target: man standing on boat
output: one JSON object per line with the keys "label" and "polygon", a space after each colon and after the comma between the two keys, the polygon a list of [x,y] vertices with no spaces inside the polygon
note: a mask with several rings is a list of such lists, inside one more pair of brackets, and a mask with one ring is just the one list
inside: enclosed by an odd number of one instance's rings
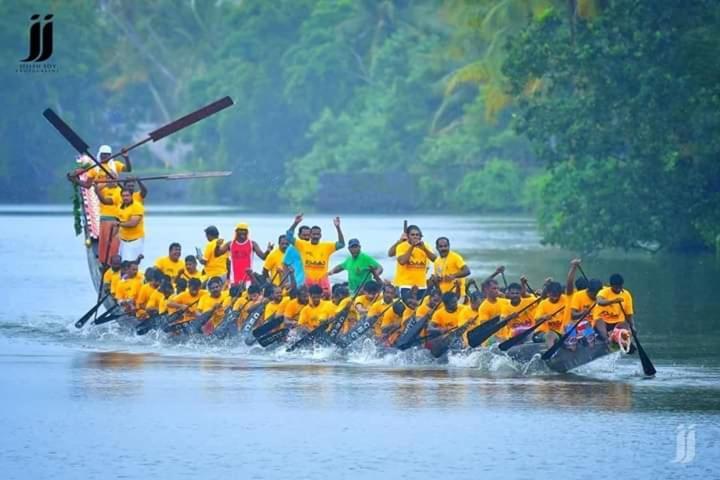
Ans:
{"label": "man standing on boat", "polygon": [[262,260],[265,260],[267,256],[271,251],[273,246],[270,242],[266,251],[262,250],[257,243],[249,238],[249,225],[246,223],[238,223],[235,228],[235,236],[232,242],[222,245],[218,249],[221,255],[229,251],[232,269],[232,277],[231,282],[233,285],[244,284],[245,286],[249,285],[252,281],[248,271],[252,272],[252,264],[253,252]]}
{"label": "man standing on boat", "polygon": [[[305,284],[305,277],[303,261],[299,252],[296,247],[287,240],[287,235],[283,235],[288,242],[288,246],[282,261],[286,269],[289,267],[292,268],[295,279],[295,283],[297,286],[301,286]],[[310,241],[310,227],[305,225],[299,227],[298,232],[298,238],[305,241]]]}
{"label": "man standing on boat", "polygon": [[283,261],[289,246],[286,235],[280,235],[278,238],[278,246],[269,253],[266,257],[263,266],[263,277],[269,280],[272,280],[272,284],[279,286],[281,285],[284,274],[284,266]]}
{"label": "man standing on boat", "polygon": [[[139,262],[143,259],[144,239],[144,207],[141,202],[134,201],[133,192],[124,186],[120,193],[121,203],[115,212],[114,225],[118,226],[119,246],[119,253],[123,261]],[[96,188],[96,190],[103,203],[110,200],[100,189]]]}
{"label": "man standing on boat", "polygon": [[299,214],[295,218],[293,223],[288,230],[286,234],[289,242],[296,247],[301,256],[305,272],[306,279],[305,282],[307,286],[318,285],[323,289],[325,295],[329,295],[330,291],[330,286],[328,276],[328,269],[329,259],[332,254],[345,246],[344,237],[340,225],[340,218],[336,217],[332,220],[336,229],[338,238],[337,242],[319,242],[322,237],[322,232],[320,226],[313,226],[310,230],[310,240],[294,239],[294,233],[295,229],[303,219],[303,215]]}
{"label": "man standing on boat", "polygon": [[202,258],[198,258],[199,262],[204,266],[204,273],[206,278],[219,277],[224,281],[227,279],[227,263],[229,254],[227,248],[223,249],[224,241],[219,236],[218,228],[212,225],[205,228],[205,234],[208,241],[205,247]]}
{"label": "man standing on boat", "polygon": [[388,251],[389,257],[397,257],[396,273],[393,283],[400,291],[400,296],[406,303],[413,287],[417,287],[418,298],[422,298],[427,288],[427,282],[426,273],[429,263],[435,261],[437,256],[422,239],[422,233],[419,227],[411,224],[402,234],[399,240],[392,245]]}
{"label": "man standing on boat", "polygon": [[460,297],[464,298],[466,288],[465,283],[465,277],[468,277],[471,273],[463,258],[456,252],[450,250],[450,243],[448,237],[439,237],[436,241],[436,248],[439,254],[434,263],[434,277],[437,282],[441,292],[444,293],[454,289],[456,280],[460,281]]}
{"label": "man standing on boat", "polygon": [[348,285],[351,294],[354,294],[360,287],[368,272],[372,274],[378,284],[382,285],[382,281],[381,277],[383,270],[382,266],[373,258],[367,254],[361,251],[361,246],[358,239],[353,238],[348,243],[348,250],[351,256],[347,258],[344,262],[334,267],[328,274],[333,275],[347,270],[348,276]]}
{"label": "man standing on boat", "polygon": [[[121,153],[125,162],[110,159],[112,152],[110,145],[102,145],[99,149],[97,155],[98,160],[105,170],[96,165],[85,173],[82,180],[79,172],[69,173],[67,177],[72,182],[84,188],[90,188],[93,184],[100,185],[105,192],[105,196],[112,198],[111,191],[121,189],[116,185],[103,183],[110,179],[105,171],[106,170],[111,174],[113,178],[117,178],[119,173],[125,171],[130,172],[132,168],[129,156],[124,149]],[[98,253],[100,264],[105,264],[109,258],[118,253],[119,245],[117,238],[117,232],[112,229],[116,221],[115,214],[116,204],[112,201],[108,203],[103,201],[98,193],[100,204],[100,221],[98,241]]]}

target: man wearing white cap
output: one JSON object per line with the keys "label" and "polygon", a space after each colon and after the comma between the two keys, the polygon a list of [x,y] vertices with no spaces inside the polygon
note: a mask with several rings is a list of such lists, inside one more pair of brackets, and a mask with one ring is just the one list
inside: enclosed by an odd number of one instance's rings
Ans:
{"label": "man wearing white cap", "polygon": [[[77,175],[67,177],[73,182],[85,188],[90,188],[95,183],[95,191],[98,197],[100,208],[100,224],[98,242],[98,253],[99,261],[104,264],[113,256],[118,254],[119,246],[115,224],[117,219],[117,210],[121,203],[120,187],[116,184],[96,183],[99,180],[106,180],[108,176],[105,171],[97,165],[87,171],[83,180],[78,179]],[[132,168],[129,156],[125,150],[121,152],[124,162],[112,160],[112,148],[108,145],[102,145],[98,151],[97,158],[106,170],[115,176],[124,171],[130,172]]]}

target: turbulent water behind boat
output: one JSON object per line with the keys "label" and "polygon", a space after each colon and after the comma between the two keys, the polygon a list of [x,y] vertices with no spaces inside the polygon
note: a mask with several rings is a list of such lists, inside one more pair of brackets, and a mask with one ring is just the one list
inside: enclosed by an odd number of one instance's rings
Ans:
{"label": "turbulent water behind boat", "polygon": [[[346,356],[332,349],[287,353],[281,349],[270,352],[238,342],[210,343],[201,339],[178,344],[154,332],[143,337],[130,336],[116,325],[76,330],[72,324],[95,300],[84,259],[82,242],[73,236],[70,216],[44,215],[30,208],[15,214],[0,208],[6,227],[0,231],[0,256],[6,272],[0,323],[0,423],[7,434],[0,436],[2,478],[76,478],[81,470],[86,478],[112,477],[291,478],[321,477],[374,478],[417,478],[439,473],[450,478],[490,477],[607,476],[631,470],[634,476],[700,478],[718,470],[720,379],[718,312],[712,281],[720,272],[715,258],[607,254],[583,263],[586,273],[603,277],[620,270],[634,296],[641,337],[658,370],[656,379],[643,380],[637,358],[612,355],[580,369],[579,375],[552,375],[535,363],[524,372],[506,359],[486,352],[451,355],[447,363],[439,363],[422,351],[383,354],[367,342],[357,344]],[[427,242],[446,234],[479,277],[499,264],[506,264],[509,281],[527,273],[533,286],[549,275],[563,279],[572,253],[541,247],[533,222],[526,218],[426,217],[410,218],[423,228]],[[186,254],[203,245],[203,227],[215,223],[227,239],[239,216],[208,210],[201,215],[154,215],[151,204],[147,226],[146,255],[150,260],[165,253],[170,241],[180,240]],[[384,253],[398,235],[403,218],[356,216],[342,218],[346,239],[359,237],[365,251],[379,258],[389,277],[394,267]],[[292,216],[245,215],[253,237],[261,246],[285,230]],[[309,217],[307,223],[321,225],[327,237],[334,237],[330,218]],[[335,254],[331,264],[340,263],[346,252]],[[638,453],[624,454],[625,444]]]}

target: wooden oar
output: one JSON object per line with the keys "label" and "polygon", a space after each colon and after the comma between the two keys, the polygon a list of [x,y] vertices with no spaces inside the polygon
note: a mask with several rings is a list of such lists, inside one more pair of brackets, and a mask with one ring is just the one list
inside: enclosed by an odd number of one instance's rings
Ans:
{"label": "wooden oar", "polygon": [[336,315],[328,334],[328,336],[331,341],[335,341],[345,322],[355,301],[367,282],[372,271],[368,270],[360,285],[351,299],[339,314]]}
{"label": "wooden oar", "polygon": [[251,346],[257,339],[252,335],[252,331],[254,326],[257,322],[264,314],[266,304],[264,302],[257,306],[249,313],[241,331],[241,337],[243,337],[246,345]]}
{"label": "wooden oar", "polygon": [[156,314],[141,322],[136,328],[136,334],[141,336],[158,327],[157,319],[165,316],[165,322],[168,326],[173,323],[187,310],[199,302],[199,299],[170,314]]}
{"label": "wooden oar", "polygon": [[123,175],[115,179],[99,179],[94,182],[96,183],[121,183],[129,181],[169,180],[182,180],[204,178],[222,177],[231,175],[233,171],[208,171],[204,172],[187,172],[168,174],[143,176],[129,175]]}
{"label": "wooden oar", "polygon": [[116,309],[121,305],[117,304],[111,308],[93,321],[93,325],[99,325],[110,322],[125,315],[124,311],[120,313],[115,313]]}
{"label": "wooden oar", "polygon": [[403,332],[395,343],[394,347],[403,350],[410,348],[414,343],[414,341],[422,330],[426,326],[432,315],[442,302],[440,301],[425,315],[419,319],[415,316],[410,319]]}
{"label": "wooden oar", "polygon": [[656,374],[656,370],[652,362],[649,357],[640,343],[638,338],[637,333],[632,322],[627,321],[627,315],[621,303],[619,303],[620,308],[631,330],[633,340],[637,348],[638,352],[641,362],[643,370],[646,376],[652,377]]}
{"label": "wooden oar", "polygon": [[[147,138],[123,148],[117,153],[111,156],[108,160],[115,158],[136,148],[150,141],[156,142],[168,136],[218,112],[233,105],[233,101],[228,95],[216,101],[178,119],[149,133]],[[89,169],[87,167],[83,172]]]}
{"label": "wooden oar", "polygon": [[563,306],[548,316],[548,317],[541,321],[536,323],[534,326],[507,340],[499,344],[499,348],[501,351],[505,351],[514,346],[525,342],[526,339],[538,328],[557,314],[561,312],[565,307]]}
{"label": "wooden oar", "polygon": [[277,331],[261,337],[258,340],[258,344],[264,348],[266,348],[271,345],[278,342],[282,341],[286,338],[289,331],[288,327],[285,327]]}
{"label": "wooden oar", "polygon": [[542,360],[548,360],[553,357],[558,350],[562,347],[569,336],[573,334],[573,333],[577,327],[585,318],[592,310],[597,303],[593,302],[583,315],[581,315],[578,319],[566,333],[560,337],[560,339],[550,348],[541,355]]}
{"label": "wooden oar", "polygon": [[[452,344],[460,338],[464,333],[474,322],[477,318],[477,315],[462,326],[455,327],[446,332],[430,342],[429,343],[429,348],[432,356],[438,358],[445,354]],[[497,316],[484,323],[495,322],[501,317]]]}
{"label": "wooden oar", "polygon": [[521,310],[510,315],[505,319],[491,324],[492,319],[468,331],[467,336],[469,348],[474,348],[480,345],[497,332],[503,328],[511,321],[518,317],[527,310],[543,299],[542,298],[538,298],[521,309]]}
{"label": "wooden oar", "polygon": [[325,332],[327,328],[331,321],[331,318],[320,323],[317,327],[295,342],[286,349],[287,352],[291,352],[308,345],[312,344],[315,340],[318,337]]}
{"label": "wooden oar", "polygon": [[379,314],[369,318],[366,316],[359,320],[346,335],[341,338],[336,339],[336,344],[342,348],[346,348],[359,338],[363,336],[367,331],[373,327],[381,317],[401,299],[396,299],[389,305],[379,313]]}
{"label": "wooden oar", "polygon": [[252,334],[259,341],[260,337],[264,336],[271,332],[281,325],[285,321],[283,316],[274,315],[261,325],[253,329]]}
{"label": "wooden oar", "polygon": [[99,299],[96,305],[94,306],[79,319],[75,324],[75,328],[82,328],[84,325],[97,311],[110,294],[106,293],[103,297]]}
{"label": "wooden oar", "polygon": [[80,155],[85,155],[92,160],[95,165],[93,165],[81,171],[80,173],[97,166],[105,172],[109,177],[115,176],[107,169],[90,153],[88,144],[81,139],[78,134],[74,131],[52,110],[49,108],[43,111],[43,115],[76,150]]}
{"label": "wooden oar", "polygon": [[[110,263],[109,258],[110,248],[113,242],[113,238],[116,232],[115,231],[116,226],[113,223],[110,228],[109,237],[105,240],[107,241],[105,255],[105,261],[101,270],[100,280],[100,284],[98,290],[98,303],[102,292],[104,288],[104,277],[107,271],[110,267]],[[95,315],[95,319],[97,319],[97,312]]]}

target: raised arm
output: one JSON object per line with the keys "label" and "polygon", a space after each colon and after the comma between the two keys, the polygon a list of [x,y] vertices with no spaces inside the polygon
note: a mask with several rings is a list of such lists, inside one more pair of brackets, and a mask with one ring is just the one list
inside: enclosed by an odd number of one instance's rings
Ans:
{"label": "raised arm", "polygon": [[411,244],[407,251],[403,254],[397,257],[397,260],[400,265],[406,265],[409,261],[411,257],[413,251],[416,246]]}
{"label": "raised arm", "polygon": [[424,242],[422,241],[421,240],[417,246],[417,248],[425,252],[425,253],[429,260],[433,262],[436,260],[437,256],[432,250],[428,249]]}
{"label": "raised arm", "polygon": [[253,249],[255,253],[260,259],[264,260],[266,259],[268,254],[272,251],[273,245],[272,243],[268,243],[268,245],[267,250],[263,251],[255,241],[252,241]]}
{"label": "raised arm", "polygon": [[295,245],[295,239],[294,235],[296,227],[303,221],[303,214],[299,212],[295,217],[293,222],[286,232],[286,236],[288,241],[291,245]]}
{"label": "raised arm", "polygon": [[343,233],[341,229],[340,221],[340,217],[338,216],[333,219],[333,223],[336,229],[338,239],[335,245],[335,247],[336,251],[341,249],[345,246],[345,242]]}
{"label": "raised arm", "polygon": [[574,284],[576,272],[581,262],[581,259],[575,258],[570,261],[570,269],[569,269],[566,281],[566,295],[572,295],[574,291]]}
{"label": "raised arm", "polygon": [[130,158],[126,149],[124,147],[121,151],[121,155],[123,158],[125,164],[126,170],[125,168],[126,172],[130,172],[132,171],[132,167],[131,163]]}

